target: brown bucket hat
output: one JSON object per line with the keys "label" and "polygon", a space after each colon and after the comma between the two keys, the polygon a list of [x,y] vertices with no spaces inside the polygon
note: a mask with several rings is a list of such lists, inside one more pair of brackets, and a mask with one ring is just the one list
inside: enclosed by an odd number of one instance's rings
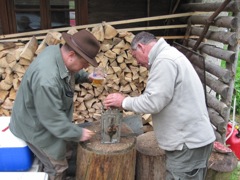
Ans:
{"label": "brown bucket hat", "polygon": [[95,67],[99,65],[98,64],[95,58],[100,48],[100,45],[96,38],[95,38],[93,34],[86,30],[81,30],[76,33],[72,35],[67,33],[62,33],[62,36],[66,43],[78,54],[86,60],[93,66]]}

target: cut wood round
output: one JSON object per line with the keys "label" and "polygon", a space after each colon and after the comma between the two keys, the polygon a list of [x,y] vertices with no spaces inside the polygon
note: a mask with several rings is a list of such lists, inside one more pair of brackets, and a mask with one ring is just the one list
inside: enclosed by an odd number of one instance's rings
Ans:
{"label": "cut wood round", "polygon": [[144,180],[148,179],[155,180],[165,180],[166,174],[166,160],[165,151],[160,148],[159,147],[153,131],[152,131],[141,135],[137,137],[137,142],[136,147],[137,151],[136,170],[136,180]]}
{"label": "cut wood round", "polygon": [[206,180],[220,180],[218,179],[225,180],[229,180],[231,176],[232,172],[235,168],[237,168],[238,161],[236,157],[233,152],[229,153],[223,153],[215,152],[213,151],[210,156],[208,163],[208,169],[206,177]]}
{"label": "cut wood round", "polygon": [[129,127],[124,124],[122,124],[121,130],[121,134],[125,135],[121,138],[119,143],[111,144],[101,144],[101,138],[100,133],[101,131],[100,122],[94,122],[92,126],[88,127],[87,128],[95,132],[96,134],[91,140],[87,141],[78,145],[77,158],[77,165],[76,180],[91,180],[95,179],[104,180],[112,180],[116,179],[121,180],[133,180],[135,176],[136,155],[136,151],[135,147],[136,143],[136,137],[132,136],[125,136],[126,134],[132,133],[132,131]]}

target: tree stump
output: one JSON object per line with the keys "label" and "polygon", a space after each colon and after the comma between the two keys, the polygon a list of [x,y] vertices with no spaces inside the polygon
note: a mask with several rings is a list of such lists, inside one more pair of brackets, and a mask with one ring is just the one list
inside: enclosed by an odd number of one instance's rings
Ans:
{"label": "tree stump", "polygon": [[[101,144],[101,131],[100,122],[94,122],[92,126],[86,128],[93,131],[97,134],[89,141],[78,144],[77,159],[77,165],[76,180],[91,180],[95,179],[102,180],[134,180],[135,175],[136,157],[136,151],[135,147],[136,143],[136,137],[132,136],[125,136],[120,138],[120,143],[110,144]],[[131,129],[123,123],[121,129],[121,134],[127,134],[132,133]]]}
{"label": "tree stump", "polygon": [[220,180],[218,179],[225,180],[229,180],[231,176],[232,171],[236,168],[237,168],[238,161],[237,158],[233,152],[229,153],[223,153],[215,152],[213,151],[210,156],[208,163],[208,170],[206,178],[206,180]]}
{"label": "tree stump", "polygon": [[166,160],[165,151],[163,150],[159,147],[153,131],[151,131],[137,137],[137,142],[136,147],[137,151],[136,170],[136,175],[135,179],[138,180],[144,180],[148,179],[155,180],[165,180],[166,174]]}

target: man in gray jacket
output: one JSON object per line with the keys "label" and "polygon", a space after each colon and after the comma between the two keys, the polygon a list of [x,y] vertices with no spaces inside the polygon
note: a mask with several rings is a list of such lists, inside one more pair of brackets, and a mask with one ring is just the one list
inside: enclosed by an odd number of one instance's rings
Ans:
{"label": "man in gray jacket", "polygon": [[66,43],[63,45],[54,45],[46,47],[31,64],[24,75],[19,88],[12,112],[10,124],[10,129],[14,135],[26,141],[29,147],[32,151],[40,160],[44,166],[44,170],[49,176],[49,180],[63,180],[65,172],[68,167],[68,163],[66,157],[68,142],[76,142],[88,140],[94,133],[86,129],[80,127],[72,123],[73,115],[73,100],[75,83],[89,82],[89,74],[81,69],[87,68],[90,64],[94,66],[98,65],[95,58],[99,50],[100,46],[97,40],[91,33],[86,30],[82,30],[72,35],[65,33],[62,34]]}
{"label": "man in gray jacket", "polygon": [[143,94],[137,97],[127,97],[119,93],[109,94],[104,101],[105,107],[118,107],[140,113],[152,114],[152,118],[155,135],[160,147],[165,150],[167,158],[167,180],[173,179],[180,180],[203,180],[206,174],[208,158],[209,158],[215,138],[214,132],[210,122],[205,102],[203,87],[199,78],[188,59],[180,52],[176,48],[172,47],[161,37],[158,41],[152,33],[142,32],[136,35],[131,43],[132,54],[139,64],[149,69],[149,74],[146,88]]}

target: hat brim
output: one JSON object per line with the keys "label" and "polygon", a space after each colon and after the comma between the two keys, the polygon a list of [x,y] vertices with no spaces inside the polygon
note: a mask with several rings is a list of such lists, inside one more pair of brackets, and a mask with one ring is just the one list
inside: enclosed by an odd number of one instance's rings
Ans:
{"label": "hat brim", "polygon": [[72,39],[72,35],[71,35],[67,33],[62,33],[62,36],[66,43],[78,54],[91,64],[92,66],[97,67],[98,65],[98,64],[95,58],[91,59],[93,58],[90,58],[75,46],[71,39]]}

